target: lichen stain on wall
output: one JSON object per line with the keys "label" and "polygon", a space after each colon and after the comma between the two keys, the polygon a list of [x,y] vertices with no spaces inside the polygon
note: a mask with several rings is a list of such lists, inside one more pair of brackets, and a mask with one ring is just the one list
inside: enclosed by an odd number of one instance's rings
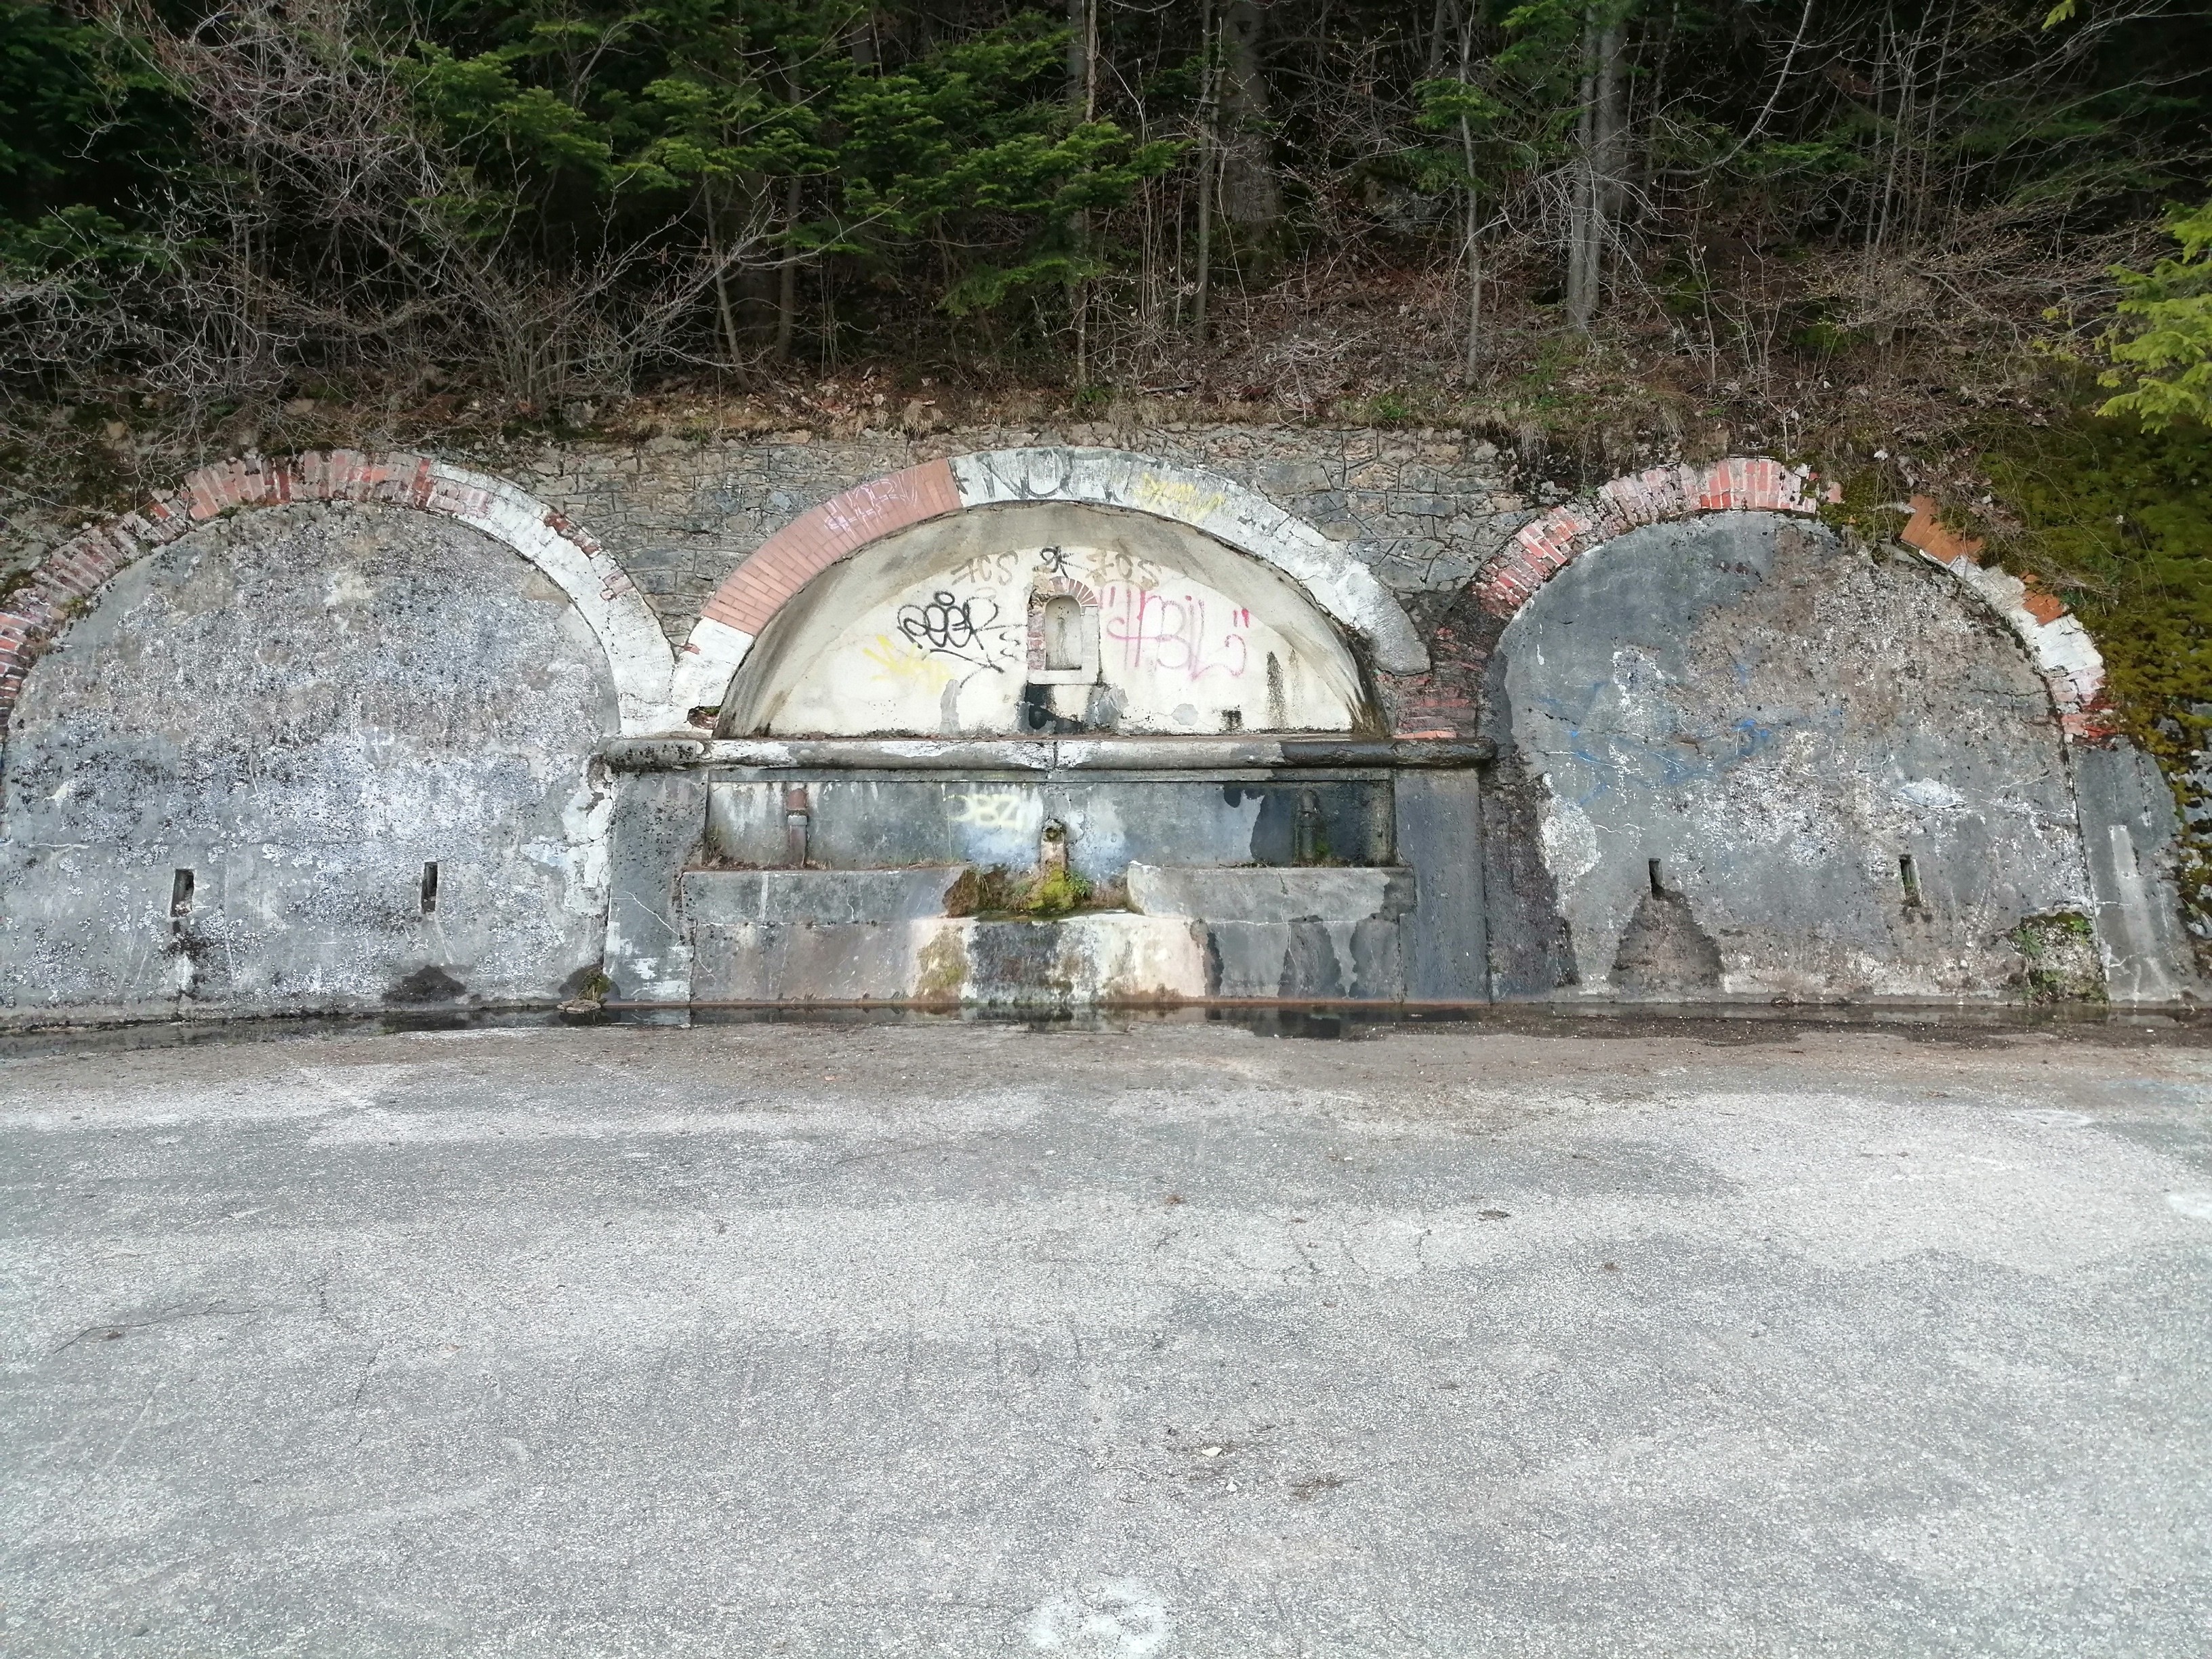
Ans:
{"label": "lichen stain on wall", "polygon": [[1730,994],[1953,994],[2001,985],[2018,965],[2010,933],[2023,916],[2085,905],[2088,885],[2059,729],[2046,691],[2015,639],[1941,570],[1849,545],[1825,528],[1738,513],[1632,532],[1574,562],[1534,599],[1502,640],[1513,738],[1545,783],[1540,836],[1584,991],[1619,995],[1649,950],[1624,938],[1638,915],[1681,915],[1717,945],[1722,990]]}
{"label": "lichen stain on wall", "polygon": [[428,969],[486,1000],[545,996],[598,957],[605,905],[605,789],[590,776],[590,752],[616,721],[604,650],[573,607],[532,602],[534,570],[503,545],[453,521],[398,507],[348,505],[275,507],[208,523],[125,571],[40,662],[16,711],[6,750],[6,842],[0,849],[0,1001],[16,1009],[62,1004],[131,1008],[179,995],[262,1006],[375,1005]]}

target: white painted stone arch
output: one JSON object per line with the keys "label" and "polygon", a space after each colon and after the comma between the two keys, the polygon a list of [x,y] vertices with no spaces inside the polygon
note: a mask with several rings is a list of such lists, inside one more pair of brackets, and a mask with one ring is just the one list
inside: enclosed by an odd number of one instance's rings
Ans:
{"label": "white painted stone arch", "polygon": [[1249,488],[1215,472],[1170,464],[1130,452],[1096,449],[1032,448],[987,453],[957,459],[951,463],[965,506],[1033,501],[1068,501],[1121,508],[1182,522],[1279,569],[1304,588],[1322,609],[1367,642],[1377,667],[1390,673],[1419,672],[1429,666],[1428,653],[1405,611],[1387,587],[1342,544]]}
{"label": "white painted stone arch", "polygon": [[667,703],[674,711],[718,705],[757,639],[781,608],[823,569],[874,542],[923,520],[975,507],[1054,502],[1094,506],[1155,517],[1192,528],[1277,570],[1291,580],[1328,616],[1361,641],[1376,667],[1388,673],[1417,673],[1429,666],[1428,653],[1396,598],[1345,546],[1249,488],[1217,473],[1119,450],[1050,447],[988,452],[924,464],[850,489],[810,511],[775,535],[734,569],[707,604],[678,659]]}
{"label": "white painted stone arch", "polygon": [[249,455],[195,471],[172,493],[105,525],[87,530],[55,550],[0,611],[0,722],[12,708],[31,663],[72,612],[118,571],[210,519],[240,509],[336,501],[389,503],[448,516],[507,545],[561,587],[596,635],[605,654],[624,735],[662,731],[682,723],[667,696],[675,658],[659,622],[625,572],[591,535],[556,510],[506,481],[416,453],[335,450],[274,459]]}

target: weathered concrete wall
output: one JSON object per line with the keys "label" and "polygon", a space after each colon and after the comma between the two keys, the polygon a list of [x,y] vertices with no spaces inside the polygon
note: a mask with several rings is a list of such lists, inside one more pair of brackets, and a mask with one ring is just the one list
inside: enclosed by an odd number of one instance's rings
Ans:
{"label": "weathered concrete wall", "polygon": [[2127,743],[2115,742],[2078,749],[2074,755],[2074,775],[2094,907],[2094,918],[2111,994],[2117,1000],[2158,1002],[2202,993],[2175,868],[2180,825],[2171,789],[2153,758]]}
{"label": "weathered concrete wall", "polygon": [[0,1008],[161,1009],[187,1001],[258,1008],[324,1007],[465,995],[485,1000],[546,998],[598,962],[605,898],[600,830],[610,800],[591,776],[590,754],[617,722],[605,653],[562,590],[505,547],[452,521],[383,506],[285,507],[209,522],[122,573],[41,659],[14,715],[5,752],[5,844],[0,847]]}
{"label": "weathered concrete wall", "polygon": [[1098,884],[1117,881],[1132,861],[1200,866],[1377,865],[1389,860],[1393,811],[1388,779],[1311,775],[1226,781],[1199,778],[1036,781],[990,775],[933,779],[826,777],[799,772],[718,779],[710,792],[707,847],[712,856],[735,866],[787,865],[789,808],[796,788],[805,798],[807,862],[836,871],[961,862],[1026,873],[1038,864],[1042,830],[1048,820],[1064,827],[1069,868]]}
{"label": "weathered concrete wall", "polygon": [[[1767,461],[1655,470],[1565,503],[1516,495],[1495,451],[1434,434],[1218,429],[591,446],[467,460],[343,455],[210,469],[137,519],[80,537],[0,606],[0,707],[9,702],[0,1008],[330,1007],[421,996],[546,997],[603,973],[619,995],[659,1000],[757,983],[785,996],[866,983],[995,1000],[1042,994],[1667,996],[2008,995],[2029,988],[2020,940],[2094,935],[2112,994],[2156,1000],[2198,990],[2172,918],[2172,821],[2141,758],[2112,739],[2094,649],[2052,597],[1978,563],[1865,550],[1811,523],[1818,482]],[[793,781],[808,788],[809,865],[1036,864],[1043,823],[1065,823],[1072,868],[1103,884],[1138,863],[1170,868],[1219,915],[1017,919],[693,916],[702,865],[787,862]],[[1346,741],[1496,739],[1491,772],[1335,761],[1017,780],[961,768],[960,744],[1008,733],[1146,744],[1242,732],[1340,733]],[[723,730],[950,738],[938,776],[804,774],[787,761],[603,769],[596,744],[674,731],[720,697]],[[1253,866],[1342,865],[1354,884],[1405,869],[1371,916],[1231,915]],[[1018,695],[947,700],[931,659],[967,628]],[[1037,603],[1077,600],[1052,646]],[[378,505],[287,506],[303,490]],[[1151,611],[1172,601],[1181,624],[1150,635]],[[172,918],[171,884],[187,868],[194,890]],[[1116,580],[1135,627],[1109,626]]]}
{"label": "weathered concrete wall", "polygon": [[1495,735],[1542,784],[1535,833],[1566,928],[1575,982],[1583,993],[1626,996],[1990,994],[2016,977],[2023,964],[2011,934],[2026,917],[2093,908],[2065,750],[2046,689],[2016,639],[1952,578],[1913,556],[1876,556],[1821,527],[1759,514],[1732,514],[1633,531],[1569,565],[1528,604],[1502,637]]}
{"label": "weathered concrete wall", "polygon": [[1006,1005],[1291,997],[1395,1000],[1405,994],[1401,924],[1415,906],[1413,872],[1401,869],[1162,867],[1128,866],[1129,908],[1042,920],[947,915],[948,902],[974,866],[933,865],[892,870],[692,871],[682,878],[694,960],[692,996],[702,1001],[959,1001]]}

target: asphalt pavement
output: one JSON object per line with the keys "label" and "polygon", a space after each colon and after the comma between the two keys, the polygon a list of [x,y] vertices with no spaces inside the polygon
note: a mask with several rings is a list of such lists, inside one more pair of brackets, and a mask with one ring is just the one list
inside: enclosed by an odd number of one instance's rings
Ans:
{"label": "asphalt pavement", "polygon": [[2170,1024],[1553,1020],[1534,1016],[1429,1028],[1267,1021],[737,1023],[690,1028],[514,1026],[9,1039],[0,1059],[0,1653],[11,1655],[1058,1656],[2172,1656],[2212,1655],[2212,1033]]}

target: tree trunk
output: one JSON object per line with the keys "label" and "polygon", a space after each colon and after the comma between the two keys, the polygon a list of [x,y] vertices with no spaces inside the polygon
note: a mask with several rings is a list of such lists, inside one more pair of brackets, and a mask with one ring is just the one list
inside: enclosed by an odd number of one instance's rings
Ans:
{"label": "tree trunk", "polygon": [[1591,7],[1585,14],[1577,135],[1580,161],[1575,179],[1567,262],[1566,302],[1570,320],[1577,329],[1588,331],[1599,308],[1606,255],[1625,192],[1625,30],[1612,5]]}
{"label": "tree trunk", "polygon": [[702,204],[708,229],[709,256],[714,263],[714,286],[718,318],[726,356],[726,368],[741,385],[746,379],[737,319],[730,295],[721,239],[720,207],[711,182],[702,185]]}
{"label": "tree trunk", "polygon": [[[1480,198],[1476,181],[1474,142],[1470,123],[1463,113],[1458,122],[1466,180],[1464,205],[1466,252],[1469,292],[1463,374],[1467,386],[1474,386],[1481,355],[1481,313],[1483,274],[1480,254]],[[1459,76],[1464,84],[1471,76],[1474,19],[1470,14],[1462,33]]]}
{"label": "tree trunk", "polygon": [[[1095,0],[1067,0],[1068,40],[1066,49],[1067,99],[1073,121],[1088,121],[1092,118],[1096,95],[1095,37],[1096,21]],[[1079,276],[1068,283],[1068,298],[1074,342],[1075,385],[1079,390],[1087,387],[1089,378],[1087,341],[1088,285]],[[1090,214],[1080,209],[1071,216],[1068,229],[1074,256],[1079,261],[1087,255],[1091,235]]]}
{"label": "tree trunk", "polygon": [[[789,360],[795,331],[798,267],[794,251],[787,246],[783,251],[783,262],[778,273],[779,285],[773,356],[779,362]],[[796,226],[801,205],[801,180],[795,176],[787,180],[785,206],[785,222],[787,230]]]}
{"label": "tree trunk", "polygon": [[1599,252],[1601,269],[1607,246],[1616,241],[1626,198],[1628,163],[1625,24],[1616,9],[1599,33],[1594,130],[1596,218],[1601,234]]}
{"label": "tree trunk", "polygon": [[1066,0],[1068,36],[1066,52],[1068,105],[1079,115],[1085,114],[1089,105],[1091,76],[1091,3],[1090,0]]}
{"label": "tree trunk", "polygon": [[1194,301],[1194,331],[1200,347],[1207,343],[1209,326],[1208,309],[1216,169],[1214,92],[1216,79],[1212,17],[1210,3],[1201,14],[1201,86],[1197,152],[1198,188],[1196,210],[1195,279]]}
{"label": "tree trunk", "polygon": [[[1443,75],[1448,49],[1449,27],[1452,21],[1454,7],[1451,0],[1437,0],[1431,23],[1430,40],[1425,63],[1424,79],[1436,79]],[[1463,78],[1466,52],[1462,51]]]}
{"label": "tree trunk", "polygon": [[1261,62],[1261,40],[1267,7],[1260,0],[1229,0],[1222,20],[1224,131],[1221,189],[1221,212],[1238,233],[1238,241],[1263,254],[1272,252],[1279,236],[1283,211],[1281,184],[1272,157],[1271,101]]}
{"label": "tree trunk", "polygon": [[1577,131],[1577,161],[1573,180],[1565,272],[1565,304],[1570,322],[1577,329],[1587,330],[1595,314],[1598,236],[1594,166],[1595,92],[1595,35],[1586,28],[1583,43],[1583,70],[1578,87],[1579,107]]}

